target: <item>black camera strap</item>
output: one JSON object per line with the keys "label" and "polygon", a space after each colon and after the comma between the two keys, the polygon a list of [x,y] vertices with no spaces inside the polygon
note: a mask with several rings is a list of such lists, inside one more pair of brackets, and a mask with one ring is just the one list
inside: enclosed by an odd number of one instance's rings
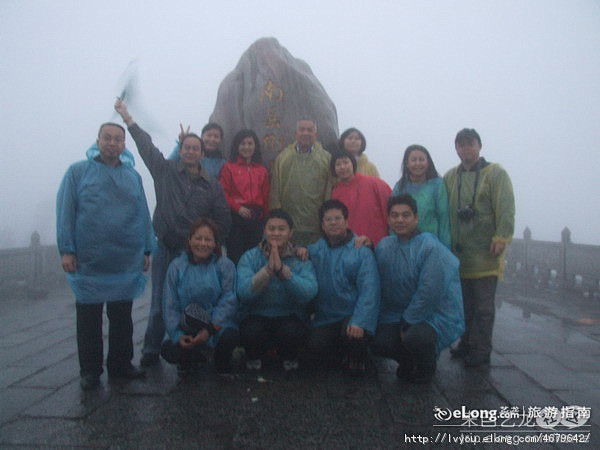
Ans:
{"label": "black camera strap", "polygon": [[[467,205],[474,210],[477,189],[479,180],[480,170],[482,165],[481,163],[482,157],[477,162],[475,167],[476,171],[472,201],[470,205]],[[462,209],[461,200],[462,173],[465,171],[462,165],[459,167],[458,180],[458,209]]]}

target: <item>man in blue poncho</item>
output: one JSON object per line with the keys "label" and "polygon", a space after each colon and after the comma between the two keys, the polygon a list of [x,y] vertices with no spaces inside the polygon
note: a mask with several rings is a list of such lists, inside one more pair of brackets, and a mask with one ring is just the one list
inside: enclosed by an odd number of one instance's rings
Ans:
{"label": "man in blue poncho", "polygon": [[408,193],[388,199],[388,222],[394,234],[383,239],[376,248],[376,257],[381,280],[382,294],[378,327],[373,345],[374,354],[398,360],[397,377],[416,383],[428,383],[435,374],[437,355],[459,337],[464,329],[464,318],[457,258],[432,234],[418,231],[417,202]]}
{"label": "man in blue poncho", "polygon": [[109,322],[109,350],[107,358],[108,374],[113,377],[137,378],[145,373],[131,365],[133,353],[131,308],[133,299],[142,293],[146,280],[141,271],[148,268],[153,239],[150,217],[141,178],[133,168],[133,157],[125,148],[125,129],[119,125],[108,123],[101,125],[96,143],[87,152],[88,160],[73,164],[65,174],[57,196],[57,240],[63,267],[76,298],[77,324],[77,339],[82,389],[87,390],[97,387],[103,367],[102,311],[105,301]]}
{"label": "man in blue poncho", "polygon": [[357,248],[355,244],[356,236],[348,227],[348,209],[344,203],[338,200],[326,200],[318,211],[324,237],[308,247],[310,257],[315,267],[319,288],[315,303],[315,312],[309,335],[309,350],[320,355],[341,355],[346,367],[352,375],[364,375],[369,340],[374,335],[378,317],[380,298],[380,284],[377,266],[372,250],[364,246]]}
{"label": "man in blue poncho", "polygon": [[309,301],[316,295],[318,286],[312,262],[300,260],[296,255],[296,248],[291,242],[294,225],[293,219],[288,213],[280,209],[273,209],[266,217],[265,238],[258,246],[245,252],[238,263],[237,293],[240,301],[240,340],[246,351],[247,359],[246,367],[250,370],[260,370],[262,366],[262,356],[274,347],[279,357],[283,360],[283,366],[286,371],[298,370],[298,349],[306,340],[307,319],[306,308]]}

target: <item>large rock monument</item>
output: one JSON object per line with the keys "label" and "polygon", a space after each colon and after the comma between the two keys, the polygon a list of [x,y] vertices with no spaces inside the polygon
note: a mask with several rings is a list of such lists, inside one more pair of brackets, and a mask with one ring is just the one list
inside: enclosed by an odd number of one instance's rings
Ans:
{"label": "large rock monument", "polygon": [[246,128],[254,130],[260,139],[264,164],[270,167],[270,163],[284,147],[293,141],[297,120],[304,118],[312,118],[317,121],[318,139],[327,149],[333,149],[338,137],[337,113],[335,106],[306,62],[294,57],[273,38],[261,38],[252,44],[242,56],[236,67],[222,82],[219,88],[215,108],[209,120],[218,123],[224,128],[225,136],[222,146],[224,158],[229,159],[231,141],[239,130]]}

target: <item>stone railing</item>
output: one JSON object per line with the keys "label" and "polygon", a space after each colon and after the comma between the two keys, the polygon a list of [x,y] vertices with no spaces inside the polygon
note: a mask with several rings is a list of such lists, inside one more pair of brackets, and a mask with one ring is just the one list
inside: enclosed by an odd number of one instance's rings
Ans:
{"label": "stone railing", "polygon": [[531,231],[526,227],[523,239],[514,239],[508,248],[506,258],[506,273],[510,276],[514,276],[545,284],[550,284],[554,283],[566,289],[579,289],[585,292],[598,292],[600,283],[600,246],[579,244],[572,243],[570,230],[566,228],[562,231],[560,242],[538,241],[532,239]]}
{"label": "stone railing", "polygon": [[56,246],[41,246],[39,233],[34,232],[31,237],[30,247],[23,248],[5,249],[0,250],[0,299],[6,296],[26,296],[32,298],[44,297],[52,286],[65,280],[60,261],[60,257]]}

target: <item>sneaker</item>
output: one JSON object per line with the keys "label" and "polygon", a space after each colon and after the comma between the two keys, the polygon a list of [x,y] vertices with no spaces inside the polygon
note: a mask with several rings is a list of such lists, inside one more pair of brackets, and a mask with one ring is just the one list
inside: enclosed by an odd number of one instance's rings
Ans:
{"label": "sneaker", "polygon": [[141,358],[140,361],[140,366],[143,367],[150,367],[159,364],[160,358],[159,354],[157,353],[144,353]]}
{"label": "sneaker", "polygon": [[86,374],[81,376],[80,385],[82,389],[82,390],[87,391],[91,390],[99,386],[100,384],[100,380],[98,375],[92,374]]}
{"label": "sneaker", "polygon": [[294,371],[298,369],[299,365],[298,361],[299,360],[296,359],[292,360],[284,360],[283,363],[283,367],[286,372]]}
{"label": "sneaker", "polygon": [[249,370],[261,370],[262,366],[262,362],[261,359],[255,359],[253,360],[248,360],[246,363],[246,368]]}

